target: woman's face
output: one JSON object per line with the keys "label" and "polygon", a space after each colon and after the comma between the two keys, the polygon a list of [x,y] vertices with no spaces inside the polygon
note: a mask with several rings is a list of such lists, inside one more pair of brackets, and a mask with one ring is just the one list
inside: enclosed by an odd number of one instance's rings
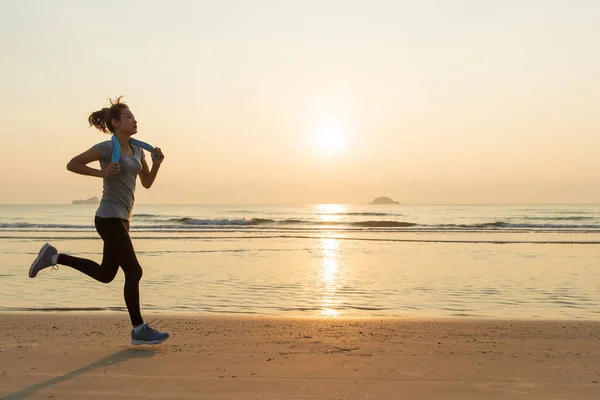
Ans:
{"label": "woman's face", "polygon": [[119,121],[113,119],[113,126],[116,131],[130,135],[134,135],[137,131],[137,122],[133,114],[130,109],[124,108],[121,113]]}

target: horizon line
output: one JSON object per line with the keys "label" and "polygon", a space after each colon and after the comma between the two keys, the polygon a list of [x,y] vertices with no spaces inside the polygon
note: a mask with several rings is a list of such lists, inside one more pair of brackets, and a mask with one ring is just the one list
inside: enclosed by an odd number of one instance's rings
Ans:
{"label": "horizon line", "polygon": [[[524,205],[600,205],[600,202],[571,202],[567,203],[563,202],[515,202],[493,203],[484,203],[480,202],[468,203],[461,202],[453,203],[402,203],[402,202],[387,204],[357,203],[327,202],[303,203],[138,203],[134,206],[238,206],[242,205],[249,206],[297,206],[320,205],[342,205],[355,206],[359,205],[380,206],[401,206],[405,205],[412,206],[419,206],[423,205],[431,206],[435,205],[444,206],[479,206]],[[0,203],[0,206],[84,206],[96,206],[99,204],[82,204],[60,203]]]}

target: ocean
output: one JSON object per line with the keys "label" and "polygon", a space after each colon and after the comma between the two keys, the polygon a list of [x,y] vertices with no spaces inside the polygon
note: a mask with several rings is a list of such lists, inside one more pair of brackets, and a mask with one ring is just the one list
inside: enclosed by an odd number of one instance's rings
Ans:
{"label": "ocean", "polygon": [[[131,234],[144,274],[141,284],[141,305],[145,313],[204,313],[338,317],[483,318],[488,319],[600,319],[600,205],[397,205],[136,205],[132,219]],[[96,205],[0,205],[0,312],[43,312],[64,311],[125,312],[122,295],[123,277],[121,270],[113,283],[103,285],[66,266],[42,271],[34,280],[26,274],[41,245],[48,241],[65,253],[101,261],[102,243],[92,224]]]}

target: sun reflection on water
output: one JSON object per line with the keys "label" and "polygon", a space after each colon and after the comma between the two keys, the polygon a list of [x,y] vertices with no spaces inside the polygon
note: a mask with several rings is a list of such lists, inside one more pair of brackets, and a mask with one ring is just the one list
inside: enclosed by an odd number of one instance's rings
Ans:
{"label": "sun reflection on water", "polygon": [[339,247],[340,241],[336,238],[320,238],[319,247],[323,256],[320,274],[321,278],[322,291],[321,304],[321,310],[318,315],[333,317],[339,316],[342,313],[337,309],[341,301],[336,294],[340,286],[339,282],[340,280]]}
{"label": "sun reflection on water", "polygon": [[315,206],[315,210],[318,217],[323,223],[338,223],[342,221],[344,214],[348,211],[348,207],[344,205],[338,204],[321,204]]}

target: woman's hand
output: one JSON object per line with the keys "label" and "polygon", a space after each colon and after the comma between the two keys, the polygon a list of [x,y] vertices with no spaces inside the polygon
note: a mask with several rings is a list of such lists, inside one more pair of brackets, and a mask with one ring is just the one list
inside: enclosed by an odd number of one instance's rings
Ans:
{"label": "woman's hand", "polygon": [[164,159],[164,155],[162,151],[159,147],[156,147],[153,153],[154,157],[152,157],[153,165],[160,166]]}
{"label": "woman's hand", "polygon": [[107,178],[109,178],[118,174],[120,170],[120,164],[118,163],[110,163],[102,172],[102,177],[106,179]]}

